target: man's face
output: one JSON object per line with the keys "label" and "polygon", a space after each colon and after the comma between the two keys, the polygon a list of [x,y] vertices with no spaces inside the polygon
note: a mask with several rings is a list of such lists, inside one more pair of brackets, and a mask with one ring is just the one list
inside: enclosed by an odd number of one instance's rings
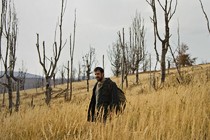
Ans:
{"label": "man's face", "polygon": [[99,71],[96,71],[95,73],[95,77],[97,81],[102,81],[104,77],[104,74]]}

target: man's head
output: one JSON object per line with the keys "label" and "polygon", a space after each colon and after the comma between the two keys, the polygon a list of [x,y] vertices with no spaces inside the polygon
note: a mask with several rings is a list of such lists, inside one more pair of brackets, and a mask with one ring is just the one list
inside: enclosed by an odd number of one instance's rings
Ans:
{"label": "man's head", "polygon": [[101,81],[103,80],[104,76],[104,69],[100,67],[97,67],[94,69],[95,75],[96,80],[100,82]]}

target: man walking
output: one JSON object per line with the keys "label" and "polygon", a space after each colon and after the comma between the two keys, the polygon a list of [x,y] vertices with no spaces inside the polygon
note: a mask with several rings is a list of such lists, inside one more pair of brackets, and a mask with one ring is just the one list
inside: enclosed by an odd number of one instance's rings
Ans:
{"label": "man walking", "polygon": [[88,114],[88,121],[92,121],[93,122],[97,120],[102,121],[105,123],[107,119],[108,115],[109,115],[115,111],[121,110],[120,109],[120,100],[117,94],[118,90],[117,84],[112,81],[112,80],[108,78],[104,78],[104,70],[100,67],[96,67],[94,70],[96,81],[97,79],[97,82],[94,87],[93,90],[92,97],[89,105]]}

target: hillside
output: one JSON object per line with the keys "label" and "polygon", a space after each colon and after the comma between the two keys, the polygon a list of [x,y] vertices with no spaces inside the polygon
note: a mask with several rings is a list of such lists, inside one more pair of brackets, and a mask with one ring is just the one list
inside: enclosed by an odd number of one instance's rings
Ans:
{"label": "hillside", "polygon": [[[167,77],[164,87],[158,83],[158,89],[156,90],[150,87],[149,74],[151,73],[142,73],[140,76],[141,85],[135,85],[135,75],[129,75],[129,86],[125,91],[127,99],[127,104],[125,112],[119,116],[114,116],[106,125],[99,123],[90,123],[86,121],[87,110],[91,95],[91,93],[86,93],[86,85],[85,81],[73,83],[73,100],[70,102],[64,102],[63,96],[59,94],[65,89],[66,85],[60,85],[53,89],[53,99],[50,107],[47,107],[44,102],[44,91],[41,89],[34,89],[21,92],[21,107],[20,112],[9,115],[5,108],[1,108],[0,117],[1,121],[0,130],[0,139],[33,139],[37,140],[44,139],[70,139],[68,140],[79,139],[85,140],[90,139],[120,140],[119,139],[125,140],[136,139],[134,140],[163,139],[177,140],[182,139],[200,139],[204,140],[210,139],[210,65],[201,65],[182,69],[183,81],[180,85],[176,79],[177,75],[176,70],[170,70],[170,73]],[[115,81],[119,86],[120,78],[113,77],[111,79]],[[31,107],[31,100],[33,96],[34,102],[34,107]],[[94,85],[95,81],[91,79],[90,83],[91,87]],[[159,77],[159,72],[157,72],[155,76]],[[2,95],[0,100],[2,103]]]}

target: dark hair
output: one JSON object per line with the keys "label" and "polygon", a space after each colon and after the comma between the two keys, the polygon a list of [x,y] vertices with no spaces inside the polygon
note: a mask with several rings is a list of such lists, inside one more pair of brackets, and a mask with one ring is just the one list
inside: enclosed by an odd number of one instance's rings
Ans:
{"label": "dark hair", "polygon": [[102,73],[104,73],[104,69],[100,67],[96,67],[94,70],[94,72],[99,71]]}

